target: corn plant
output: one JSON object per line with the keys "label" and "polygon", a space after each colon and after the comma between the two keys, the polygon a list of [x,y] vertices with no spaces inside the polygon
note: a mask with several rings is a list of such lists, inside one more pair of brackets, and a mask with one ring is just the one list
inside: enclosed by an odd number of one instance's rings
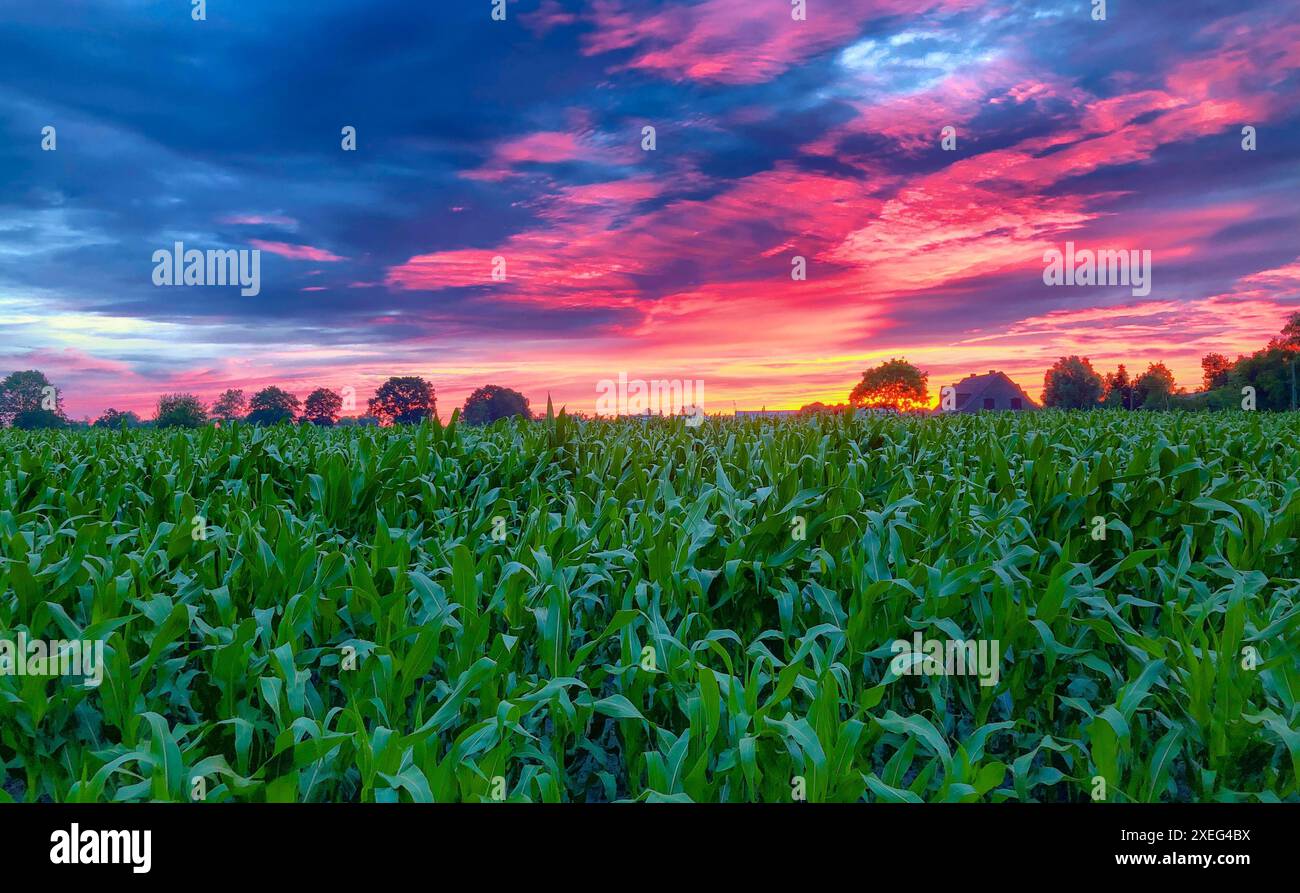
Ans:
{"label": "corn plant", "polygon": [[[1300,800],[1300,420],[1294,414],[1043,413],[925,418],[830,418],[783,422],[581,421],[562,414],[470,430],[453,421],[387,429],[252,428],[0,433],[0,639],[103,642],[100,681],[0,670],[0,801],[870,801],[874,802]],[[911,673],[894,648],[915,639],[998,644],[996,673]]]}

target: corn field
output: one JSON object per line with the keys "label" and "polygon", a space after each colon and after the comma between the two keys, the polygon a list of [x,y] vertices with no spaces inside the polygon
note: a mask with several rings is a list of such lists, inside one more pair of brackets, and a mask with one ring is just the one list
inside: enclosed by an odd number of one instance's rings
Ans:
{"label": "corn field", "polygon": [[[704,802],[1297,801],[1300,770],[1300,420],[1294,414],[1049,413],[913,418],[617,423],[558,417],[469,429],[456,422],[384,429],[246,428],[26,433],[0,430],[0,639],[103,642],[102,680],[0,671],[0,801],[683,801]],[[996,643],[993,673],[917,673],[894,649],[914,640]]]}

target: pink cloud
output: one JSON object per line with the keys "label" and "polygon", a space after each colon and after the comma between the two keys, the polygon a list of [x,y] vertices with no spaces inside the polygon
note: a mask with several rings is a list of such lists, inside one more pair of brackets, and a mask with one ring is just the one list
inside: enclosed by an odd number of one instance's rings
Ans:
{"label": "pink cloud", "polygon": [[[1224,61],[1236,72],[1239,50],[1229,47],[1178,69],[1170,76],[1169,90],[1150,89],[1102,99],[1086,97],[1077,90],[1049,87],[1081,108],[1079,129],[1026,140],[1017,145],[960,159],[941,170],[906,182],[884,205],[878,218],[850,233],[824,256],[827,261],[861,267],[882,294],[933,289],[963,278],[1040,265],[1043,250],[1103,219],[1094,208],[1114,195],[1055,192],[1059,183],[1103,168],[1146,161],[1162,146],[1221,133],[1245,121],[1266,119],[1274,101],[1266,95],[1235,91],[1223,84],[1202,89],[1204,79],[1216,77]],[[1132,245],[1159,250],[1163,259],[1191,256],[1196,244],[1227,224],[1245,219],[1255,209],[1240,202],[1172,215],[1157,225],[1150,217],[1132,237]],[[1300,68],[1300,53],[1265,56],[1273,70]],[[931,99],[923,96],[904,100],[923,109],[919,117],[933,129],[941,117],[924,111]],[[820,154],[833,151],[834,141],[823,140],[812,148]],[[938,90],[951,96],[952,88],[945,82]],[[876,119],[875,111],[865,110],[863,120]]]}
{"label": "pink cloud", "polygon": [[539,132],[506,142],[497,149],[495,156],[498,160],[511,164],[530,162],[541,163],[557,163],[572,160],[580,157],[581,153],[579,141],[574,134],[560,132]]}
{"label": "pink cloud", "polygon": [[566,11],[557,0],[543,0],[536,11],[522,15],[520,19],[528,29],[538,36],[543,36],[555,28],[572,24],[578,21],[578,16],[571,12]]}
{"label": "pink cloud", "polygon": [[620,149],[602,145],[597,136],[586,130],[582,113],[573,113],[574,123],[583,129],[576,132],[562,131],[541,131],[509,139],[497,145],[488,160],[478,168],[462,172],[461,176],[466,179],[493,182],[506,180],[517,173],[520,166],[527,164],[558,164],[577,160],[611,163],[626,161],[631,157],[631,147]]}
{"label": "pink cloud", "polygon": [[[1018,271],[1031,289],[1041,275],[1043,251],[1069,236],[1106,238],[1106,246],[1150,248],[1163,260],[1197,258],[1219,231],[1260,213],[1259,205],[1233,201],[1147,214],[1137,230],[1103,210],[1118,194],[1061,190],[1060,184],[1106,167],[1142,163],[1165,145],[1226,132],[1241,119],[1265,120],[1276,100],[1238,89],[1172,83],[1198,70],[1176,71],[1164,85],[1100,99],[1072,84],[1035,76],[1011,59],[943,78],[926,91],[857,104],[859,116],[806,151],[835,157],[840,139],[860,133],[882,133],[919,152],[936,143],[941,125],[973,120],[987,105],[1053,99],[1078,110],[1078,127],[956,161],[938,171],[908,178],[811,174],[784,165],[734,181],[709,199],[670,201],[653,209],[628,212],[664,188],[651,181],[626,180],[559,190],[536,209],[541,223],[490,248],[423,254],[388,270],[389,287],[411,290],[489,284],[492,258],[505,257],[510,277],[480,298],[559,308],[607,308],[622,311],[598,343],[585,342],[580,359],[570,349],[533,346],[527,353],[563,386],[558,369],[578,363],[595,371],[639,363],[661,369],[677,366],[706,375],[743,403],[765,393],[767,405],[845,396],[839,392],[879,350],[911,354],[940,379],[1002,367],[1033,393],[1041,391],[1043,370],[1059,355],[1093,347],[1099,364],[1142,357],[1142,341],[1160,341],[1150,358],[1167,360],[1189,387],[1198,379],[1199,350],[1258,348],[1277,327],[1282,304],[1246,304],[1234,327],[1211,332],[1208,321],[1227,304],[1192,303],[1195,320],[1184,344],[1154,336],[1152,325],[1169,326],[1185,302],[1166,297],[1133,311],[1151,318],[1107,317],[1103,308],[1091,322],[1029,318],[988,339],[976,329],[964,341],[951,325],[940,325],[932,337],[899,334],[893,316],[908,302],[968,279]],[[641,283],[669,268],[700,269],[700,279],[647,301]],[[621,32],[632,47],[651,41],[666,22],[628,22],[628,32],[607,31],[610,48]],[[1222,57],[1240,86],[1249,80],[1231,47],[1208,55],[1199,70],[1212,78]],[[809,282],[791,283],[788,262],[797,253],[811,259]],[[1281,51],[1269,55],[1270,79],[1292,62]],[[760,111],[749,107],[737,114],[761,119]]]}
{"label": "pink cloud", "polygon": [[[1115,195],[1053,192],[1058,183],[1102,168],[1147,160],[1161,146],[1222,131],[1233,122],[1266,114],[1265,101],[1221,89],[1203,99],[1187,99],[1170,90],[1149,89],[1098,100],[1069,84],[1035,79],[1007,60],[943,79],[928,91],[859,105],[859,117],[807,151],[834,156],[837,142],[854,133],[883,133],[905,144],[910,140],[935,144],[942,122],[970,120],[989,102],[1021,102],[1046,96],[1061,98],[1081,109],[1080,128],[959,160],[940,171],[899,183],[877,176],[869,186],[849,178],[776,169],[744,178],[709,200],[673,202],[647,213],[628,214],[631,205],[654,195],[657,187],[645,181],[615,181],[558,191],[537,210],[543,224],[493,247],[420,255],[388,271],[387,283],[401,289],[431,289],[492,284],[493,260],[505,258],[509,278],[495,298],[562,307],[635,307],[639,299],[638,279],[677,263],[712,265],[725,256],[733,280],[771,273],[759,260],[797,251],[839,269],[853,269],[870,284],[873,300],[943,286],[968,277],[1040,267],[1042,252],[1062,238],[1104,218],[1095,208]],[[736,12],[727,0],[711,0],[683,14],[603,31],[610,46],[682,28],[695,35],[715,11]],[[1166,259],[1191,253],[1190,244],[1173,244],[1172,235],[1198,239],[1249,210],[1224,205],[1219,213],[1169,220],[1164,235],[1143,233],[1144,248],[1160,242]],[[495,155],[502,163],[573,158],[580,145],[571,135],[544,132],[504,144]],[[598,14],[617,21],[617,3],[598,4]],[[754,240],[766,228],[776,237],[765,244]],[[1285,53],[1270,60],[1273,66],[1290,64]],[[894,194],[884,202],[876,196],[888,188]],[[922,4],[950,9],[961,4]],[[1232,48],[1220,52],[1235,60]]]}
{"label": "pink cloud", "polygon": [[[845,139],[878,135],[917,155],[934,149],[943,124],[966,125],[995,105],[1051,100],[1079,124],[975,156],[959,151],[943,169],[915,175],[887,174],[863,159],[855,172],[813,173],[786,164],[720,185],[692,170],[561,188],[528,206],[538,222],[496,245],[418,254],[388,270],[383,284],[401,291],[487,285],[477,302],[530,304],[529,309],[601,309],[609,321],[575,341],[535,334],[514,344],[504,361],[496,339],[458,342],[454,362],[430,359],[427,343],[388,341],[375,353],[283,348],[237,368],[220,364],[161,380],[80,367],[72,357],[45,357],[39,362],[67,370],[80,394],[97,393],[115,403],[168,390],[195,390],[210,398],[226,386],[285,385],[303,395],[314,386],[371,388],[389,374],[423,374],[435,382],[444,416],[474,387],[490,381],[517,385],[541,405],[548,389],[571,408],[591,410],[596,381],[625,369],[635,375],[706,379],[712,408],[797,406],[814,399],[842,401],[863,367],[902,354],[932,372],[932,389],[972,372],[1001,367],[1035,395],[1049,363],[1069,352],[1090,355],[1100,369],[1165,360],[1185,387],[1196,386],[1203,352],[1246,353],[1263,345],[1297,303],[1300,261],[1243,277],[1228,294],[1187,301],[1157,283],[1157,297],[1118,306],[1078,306],[992,324],[977,312],[923,331],[904,323],[909,305],[978,277],[1016,273],[1031,288],[1042,272],[1042,251],[1066,238],[1105,239],[1105,246],[1152,248],[1158,260],[1197,260],[1223,228],[1261,217],[1265,203],[1209,197],[1199,206],[1145,210],[1135,222],[1109,212],[1119,194],[1071,187],[1071,180],[1115,166],[1143,164],[1168,145],[1209,137],[1232,139],[1242,123],[1266,123],[1290,97],[1269,87],[1300,67],[1300,32],[1288,25],[1267,33],[1222,31],[1218,47],[1152,83],[1118,72],[1111,82],[1132,88],[1107,99],[1034,70],[1015,57],[963,67],[925,89],[903,95],[864,91],[847,102],[857,116],[803,149],[807,154],[842,160]],[[860,23],[888,11],[947,11],[972,4],[847,0],[838,19],[814,3],[809,23],[790,22],[786,4],[712,0],[637,17],[624,2],[602,0],[592,13],[568,13],[553,3],[538,12],[538,27],[597,24],[583,48],[589,55],[624,50],[630,67],[674,80],[748,84],[775,76],[800,60],[857,37]],[[582,117],[501,143],[471,178],[504,180],[526,165],[589,159],[601,141]],[[257,246],[294,260],[342,260],[324,249],[262,241]],[[415,311],[403,307],[366,320],[394,338]],[[714,127],[763,122],[765,109],[751,104]],[[810,259],[809,282],[791,282],[789,260],[797,253]],[[686,176],[707,195],[706,199],[679,199]],[[490,279],[496,256],[507,260],[507,282]],[[1103,297],[1076,293],[1080,305]]]}
{"label": "pink cloud", "polygon": [[[640,292],[636,280],[675,263],[693,260],[712,265],[722,256],[736,269],[770,273],[781,267],[761,257],[786,241],[786,232],[805,232],[805,256],[864,220],[879,206],[857,181],[781,168],[741,179],[734,187],[709,200],[679,200],[645,213],[628,214],[631,205],[654,196],[662,187],[649,180],[637,179],[566,188],[557,192],[538,213],[544,224],[516,235],[495,248],[441,252],[416,257],[388,271],[388,285],[406,289],[431,289],[491,284],[492,261],[498,256],[506,260],[508,281],[500,284],[503,298],[555,306],[632,306]],[[755,228],[783,233],[770,244],[754,245]]]}
{"label": "pink cloud", "polygon": [[339,262],[347,259],[331,253],[327,250],[310,246],[296,245],[281,242],[257,240],[250,240],[250,244],[256,248],[291,260],[305,260],[317,262]]}
{"label": "pink cloud", "polygon": [[233,215],[220,218],[218,222],[225,225],[272,226],[295,229],[299,226],[298,221],[291,217],[280,215],[243,214],[241,215]]}

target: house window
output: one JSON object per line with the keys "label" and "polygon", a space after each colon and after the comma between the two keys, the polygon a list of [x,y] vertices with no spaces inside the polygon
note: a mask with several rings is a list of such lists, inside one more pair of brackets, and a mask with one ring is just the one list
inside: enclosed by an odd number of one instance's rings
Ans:
{"label": "house window", "polygon": [[1023,408],[1021,398],[1011,398],[1010,405],[1012,410],[1020,410]]}
{"label": "house window", "polygon": [[986,410],[990,410],[995,409],[995,400],[992,398],[984,398],[983,403],[983,408]]}

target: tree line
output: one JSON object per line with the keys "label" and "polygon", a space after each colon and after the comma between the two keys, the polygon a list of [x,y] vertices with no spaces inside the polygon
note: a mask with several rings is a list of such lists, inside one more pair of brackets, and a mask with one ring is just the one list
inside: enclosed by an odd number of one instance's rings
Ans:
{"label": "tree line", "polygon": [[[227,389],[209,406],[197,396],[186,392],[159,396],[153,418],[143,419],[135,412],[107,408],[93,423],[71,421],[64,412],[63,395],[39,370],[15,371],[0,381],[0,425],[23,429],[55,429],[71,427],[132,428],[146,426],[165,428],[195,428],[208,424],[246,423],[255,425],[298,424],[319,426],[417,424],[436,414],[436,394],[432,383],[419,376],[390,377],[375,392],[366,404],[366,414],[344,417],[344,396],[324,386],[311,391],[304,401],[288,390],[275,386],[266,387],[247,397],[242,389]],[[528,399],[517,390],[489,384],[472,392],[461,409],[460,418],[468,424],[485,424],[515,416],[533,418]]]}
{"label": "tree line", "polygon": [[[1248,403],[1253,409],[1282,411],[1297,409],[1296,363],[1300,363],[1300,312],[1293,313],[1278,336],[1262,349],[1233,361],[1218,353],[1207,354],[1202,360],[1203,378],[1201,390],[1191,392],[1177,387],[1173,373],[1162,363],[1150,363],[1145,371],[1133,377],[1122,363],[1114,372],[1101,375],[1084,356],[1061,357],[1045,374],[1044,405],[1051,408],[1070,409],[1112,408],[1130,410],[1215,410],[1241,408]],[[845,403],[830,405],[818,402],[801,407],[801,414],[842,413],[861,408],[913,412],[929,407],[929,374],[903,359],[892,359],[864,372]]]}
{"label": "tree line", "polygon": [[[1232,361],[1218,352],[1203,357],[1203,389],[1192,392],[1177,387],[1173,373],[1162,363],[1150,363],[1145,371],[1132,377],[1124,365],[1102,376],[1085,356],[1062,357],[1045,373],[1044,406],[1063,409],[1192,410],[1242,408],[1248,400],[1252,409],[1283,411],[1297,409],[1297,364],[1300,360],[1300,312],[1296,312],[1265,348]],[[209,408],[193,393],[167,394],[159,398],[154,417],[146,422],[133,412],[108,409],[92,424],[96,427],[198,427],[205,424],[241,421],[256,425],[294,423],[320,426],[402,424],[418,423],[436,414],[435,387],[420,376],[390,377],[367,403],[368,414],[343,417],[343,396],[327,388],[315,388],[304,401],[276,385],[261,389],[248,400],[241,389],[226,390]],[[929,405],[928,374],[903,359],[893,359],[865,372],[844,405],[809,404],[800,411],[806,414],[845,412],[859,407],[913,412]],[[39,370],[16,371],[0,381],[0,426],[34,429],[74,426],[63,411],[62,394]],[[468,424],[484,424],[514,416],[532,418],[528,399],[516,390],[489,384],[472,392],[459,415]]]}
{"label": "tree line", "polygon": [[1270,340],[1266,347],[1249,355],[1240,355],[1234,362],[1221,353],[1210,353],[1202,358],[1202,389],[1190,392],[1176,387],[1174,376],[1163,363],[1151,363],[1145,372],[1131,378],[1124,365],[1104,376],[1094,370],[1088,358],[1076,356],[1062,357],[1045,375],[1044,406],[1067,409],[1109,407],[1134,410],[1171,409],[1204,410],[1238,409],[1248,404],[1254,409],[1281,411],[1297,409],[1296,365],[1300,360],[1300,311],[1291,316],[1278,336]]}

